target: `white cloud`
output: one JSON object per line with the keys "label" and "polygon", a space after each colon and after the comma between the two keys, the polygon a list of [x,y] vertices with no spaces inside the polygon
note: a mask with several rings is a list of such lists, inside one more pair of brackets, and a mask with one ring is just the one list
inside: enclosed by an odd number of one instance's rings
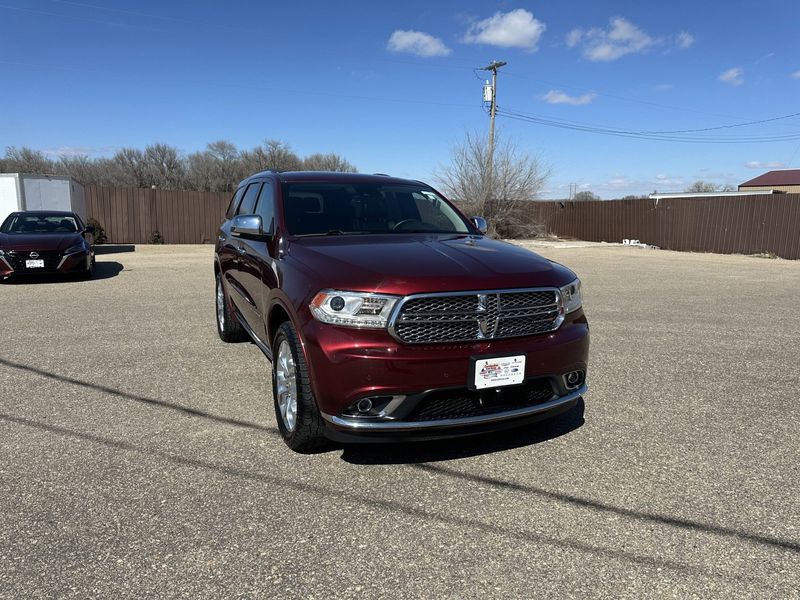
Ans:
{"label": "white cloud", "polygon": [[674,88],[673,84],[665,83],[661,84],[658,84],[653,88],[657,91],[662,92],[670,91]]}
{"label": "white cloud", "polygon": [[800,79],[800,70],[791,73],[790,77],[797,79]]}
{"label": "white cloud", "polygon": [[785,164],[781,162],[775,161],[749,161],[744,164],[745,168],[754,169],[779,168],[785,167]]}
{"label": "white cloud", "polygon": [[446,56],[450,54],[451,50],[438,38],[426,33],[412,30],[396,30],[391,35],[387,44],[387,49],[393,52],[414,54],[423,57]]}
{"label": "white cloud", "polygon": [[591,103],[597,95],[593,93],[589,93],[579,96],[571,96],[564,92],[559,90],[550,90],[541,98],[551,104],[585,105]]}
{"label": "white cloud", "polygon": [[502,47],[515,47],[535,51],[542,35],[546,28],[545,24],[535,18],[532,13],[524,9],[516,9],[506,13],[497,12],[492,16],[473,24],[462,39],[466,43],[479,43]]}
{"label": "white cloud", "polygon": [[117,152],[120,148],[113,146],[96,147],[84,146],[73,146],[64,145],[54,148],[45,148],[40,151],[50,158],[58,159],[59,158],[74,158],[82,156],[96,157],[101,156],[106,156]]}
{"label": "white cloud", "polygon": [[583,30],[579,28],[575,28],[568,33],[565,39],[566,45],[570,48],[575,47],[580,41],[583,35]]}
{"label": "white cloud", "polygon": [[719,75],[718,80],[725,83],[735,86],[741,86],[744,82],[744,72],[742,68],[738,67],[734,67],[726,71]]}
{"label": "white cloud", "polygon": [[612,17],[608,29],[592,28],[585,31],[581,29],[574,29],[567,34],[565,41],[570,48],[582,45],[584,57],[592,61],[612,61],[628,54],[644,52],[654,45],[659,42],[632,23],[623,17]]}
{"label": "white cloud", "polygon": [[694,44],[695,40],[694,36],[684,30],[677,35],[676,44],[679,48],[684,49],[690,48]]}

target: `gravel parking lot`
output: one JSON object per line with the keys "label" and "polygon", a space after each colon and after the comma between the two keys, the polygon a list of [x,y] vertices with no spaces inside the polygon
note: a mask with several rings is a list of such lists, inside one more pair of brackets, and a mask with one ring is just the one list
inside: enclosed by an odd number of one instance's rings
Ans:
{"label": "gravel parking lot", "polygon": [[796,307],[800,284],[800,262],[611,247],[543,248],[539,252],[573,268],[584,280],[585,306],[593,330],[589,385],[584,405],[553,422],[511,433],[420,445],[340,447],[315,455],[295,455],[277,435],[270,394],[268,362],[253,344],[224,345],[215,333],[211,247],[147,246],[128,253],[99,255],[96,280],[0,284],[3,312],[0,331],[0,597],[353,597],[711,597],[800,598],[800,408],[800,323]]}

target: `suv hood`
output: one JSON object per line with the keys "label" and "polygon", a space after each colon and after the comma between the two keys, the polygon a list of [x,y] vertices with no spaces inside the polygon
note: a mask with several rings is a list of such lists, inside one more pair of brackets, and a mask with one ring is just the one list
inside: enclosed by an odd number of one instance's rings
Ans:
{"label": "suv hood", "polygon": [[326,288],[404,295],[423,292],[481,290],[512,288],[562,286],[572,281],[576,276],[570,270],[521,247],[484,237],[458,235],[395,234],[362,236],[295,238],[288,247],[288,255],[314,272],[321,289]]}
{"label": "suv hood", "polygon": [[80,233],[46,234],[4,234],[0,233],[0,249],[20,251],[62,251],[72,246],[81,242],[83,238]]}

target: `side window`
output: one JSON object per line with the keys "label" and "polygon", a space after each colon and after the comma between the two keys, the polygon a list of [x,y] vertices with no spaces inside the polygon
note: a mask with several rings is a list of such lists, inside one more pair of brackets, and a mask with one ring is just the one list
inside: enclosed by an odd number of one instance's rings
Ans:
{"label": "side window", "polygon": [[245,193],[242,201],[236,214],[239,215],[249,215],[253,214],[257,197],[261,186],[260,181],[249,185]]}
{"label": "side window", "polygon": [[255,213],[262,217],[264,232],[274,233],[274,188],[270,180],[263,183],[256,207]]}
{"label": "side window", "polygon": [[226,212],[226,219],[230,220],[234,215],[239,202],[240,201],[244,191],[244,187],[239,187],[232,198],[228,208]]}

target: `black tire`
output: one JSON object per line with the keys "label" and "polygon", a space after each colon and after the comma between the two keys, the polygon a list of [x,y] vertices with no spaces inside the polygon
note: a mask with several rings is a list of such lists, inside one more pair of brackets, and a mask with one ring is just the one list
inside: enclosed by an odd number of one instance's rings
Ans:
{"label": "black tire", "polygon": [[[279,328],[274,338],[272,346],[273,357],[272,376],[272,387],[274,406],[278,428],[286,444],[293,450],[300,453],[309,453],[323,448],[328,445],[328,441],[324,434],[324,425],[311,388],[308,367],[303,354],[297,333],[291,322],[284,322]],[[296,383],[295,388],[297,396],[297,407],[295,424],[293,430],[289,430],[283,418],[279,404],[277,374],[278,351],[283,342],[287,342],[294,362]]]}
{"label": "black tire", "polygon": [[[218,333],[221,340],[227,343],[236,343],[245,341],[249,339],[247,332],[245,331],[231,307],[231,303],[221,277],[220,273],[217,273],[215,285],[215,311]],[[223,304],[220,308],[220,300]]]}

